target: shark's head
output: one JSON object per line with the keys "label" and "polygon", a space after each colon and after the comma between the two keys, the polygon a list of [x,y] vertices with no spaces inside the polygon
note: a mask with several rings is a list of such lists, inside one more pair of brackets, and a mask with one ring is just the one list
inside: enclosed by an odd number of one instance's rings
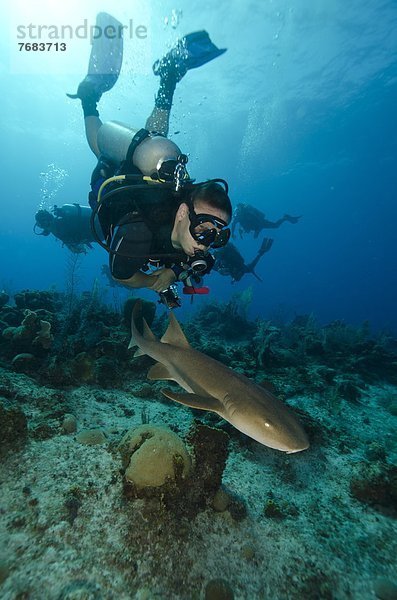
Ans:
{"label": "shark's head", "polygon": [[267,409],[266,411],[258,410],[256,414],[250,415],[249,424],[246,433],[260,443],[272,448],[288,453],[294,453],[302,451],[309,447],[309,442],[306,434],[302,427],[288,407],[275,398],[277,411]]}

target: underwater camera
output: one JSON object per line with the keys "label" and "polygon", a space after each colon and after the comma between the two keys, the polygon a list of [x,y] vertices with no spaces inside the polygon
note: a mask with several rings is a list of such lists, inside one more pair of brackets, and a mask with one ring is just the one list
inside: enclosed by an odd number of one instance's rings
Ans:
{"label": "underwater camera", "polygon": [[177,308],[181,306],[181,302],[178,295],[177,288],[175,285],[171,285],[166,289],[159,293],[160,298],[158,302],[163,304],[169,309]]}

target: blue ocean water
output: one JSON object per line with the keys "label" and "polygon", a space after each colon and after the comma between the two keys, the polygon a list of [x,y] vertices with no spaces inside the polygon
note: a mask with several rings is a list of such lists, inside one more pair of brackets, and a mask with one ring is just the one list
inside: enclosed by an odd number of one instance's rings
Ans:
{"label": "blue ocean water", "polygon": [[[90,174],[96,163],[85,142],[80,105],[66,97],[84,76],[90,50],[89,40],[68,40],[65,55],[18,54],[16,25],[32,23],[94,23],[98,10],[111,11],[120,21],[146,25],[149,36],[145,40],[125,39],[125,60],[119,82],[99,103],[103,120],[117,119],[141,128],[152,107],[158,83],[149,66],[180,36],[205,27],[218,47],[228,47],[226,55],[188,74],[177,87],[169,135],[190,155],[190,173],[198,180],[221,176],[229,181],[232,203],[247,202],[264,211],[269,219],[276,220],[285,213],[303,216],[298,224],[267,232],[276,242],[256,269],[264,283],[247,274],[237,285],[216,273],[208,279],[213,299],[227,300],[234,293],[253,286],[252,314],[267,315],[280,311],[288,315],[312,312],[322,323],[340,318],[355,325],[369,319],[374,329],[397,330],[396,204],[397,104],[397,5],[393,0],[351,1],[347,7],[343,0],[243,2],[236,0],[214,4],[208,1],[193,6],[184,0],[178,3],[154,1],[144,7],[137,2],[71,2],[61,7],[52,2],[38,1],[32,6],[25,1],[10,4],[0,26],[2,107],[0,156],[3,169],[0,221],[1,286],[12,293],[21,289],[66,288],[70,253],[51,237],[45,238],[33,234],[34,215],[39,207],[74,202],[87,203]],[[79,268],[79,286],[89,291],[97,278],[107,286],[99,271],[108,260],[104,250],[97,248],[84,257]],[[235,241],[247,262],[255,257],[260,241],[248,235]],[[185,298],[182,316],[192,309]]]}

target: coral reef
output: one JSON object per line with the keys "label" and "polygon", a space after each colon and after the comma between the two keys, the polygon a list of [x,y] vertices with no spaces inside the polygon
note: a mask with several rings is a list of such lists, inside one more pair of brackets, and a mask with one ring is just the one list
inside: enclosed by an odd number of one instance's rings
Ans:
{"label": "coral reef", "polygon": [[[193,465],[189,453],[183,441],[174,433],[164,426],[142,425],[127,432],[117,447],[121,455],[125,482],[124,491],[127,498],[152,497],[161,498],[161,504],[171,515],[184,516],[192,516],[209,506],[214,507],[214,498],[218,493],[218,506],[223,472],[226,464],[228,440],[228,434],[195,421],[187,436],[186,440],[193,454]],[[246,516],[246,510],[243,502],[235,496],[229,494],[226,508],[239,520]]]}
{"label": "coral reef", "polygon": [[[195,316],[194,322],[190,324],[190,329],[187,330],[189,339],[194,339],[195,335],[194,330],[202,331],[207,329],[211,330],[212,340],[216,339],[237,340],[243,338],[249,337],[255,329],[254,323],[250,322],[247,316],[248,309],[250,304],[250,297],[244,292],[233,296],[228,302],[224,303],[213,301],[206,304]],[[198,324],[195,327],[194,323]]]}
{"label": "coral reef", "polygon": [[26,309],[33,311],[40,309],[51,313],[55,313],[62,309],[63,301],[63,294],[53,291],[24,290],[14,295],[14,301],[17,308],[21,310]]}
{"label": "coral reef", "polygon": [[38,356],[43,355],[42,350],[49,350],[54,339],[51,330],[51,322],[40,319],[40,311],[35,312],[28,309],[23,309],[23,314],[24,318],[19,326],[9,326],[2,330],[2,338],[8,341],[8,350],[10,354],[32,353],[35,351]]}
{"label": "coral reef", "polygon": [[8,304],[0,308],[0,358],[18,372],[26,373],[48,383],[58,386],[67,386],[79,383],[98,383],[104,387],[109,387],[121,382],[123,375],[120,365],[127,367],[130,354],[127,349],[129,336],[127,328],[123,326],[123,317],[101,303],[96,290],[94,295],[83,294],[79,297],[75,297],[71,306],[66,306],[67,300],[65,296],[57,292],[39,292],[26,290],[14,296],[15,307]]}
{"label": "coral reef", "polygon": [[[245,375],[273,385],[276,392],[290,396],[302,390],[324,393],[324,398],[330,409],[338,410],[342,401],[361,403],[367,385],[384,380],[396,383],[397,342],[388,335],[371,336],[367,322],[357,329],[337,321],[324,327],[319,326],[311,315],[298,316],[286,324],[263,320],[250,321],[247,316],[248,299],[242,294],[235,295],[228,303],[212,302],[202,307],[192,320],[186,324],[187,335],[195,347]],[[39,292],[26,290],[14,296],[16,307],[8,303],[0,308],[0,358],[17,371],[28,373],[43,382],[59,386],[68,386],[79,383],[99,384],[103,387],[123,386],[126,373],[131,373],[128,347],[131,312],[137,298],[131,298],[125,303],[123,314],[117,313],[101,303],[100,295],[95,288],[92,293],[75,296],[71,307],[65,308],[66,297],[57,292]],[[150,325],[154,320],[156,307],[154,303],[143,302],[144,316]],[[164,315],[153,324],[154,331],[159,332],[164,326]]]}
{"label": "coral reef", "polygon": [[118,449],[121,455],[125,479],[131,486],[137,496],[142,495],[146,496],[155,493],[163,493],[162,487],[166,484],[172,484],[183,485],[184,481],[189,477],[191,469],[191,461],[190,456],[181,438],[169,429],[161,426],[142,425],[127,432],[121,441]]}
{"label": "coral reef", "polygon": [[[114,598],[196,600],[207,598],[329,599],[333,598],[388,599],[395,595],[396,515],[396,341],[387,335],[371,335],[367,324],[355,329],[338,321],[321,328],[312,315],[297,316],[290,322],[248,319],[244,297],[204,307],[184,326],[193,345],[252,378],[291,405],[303,421],[312,445],[307,453],[287,455],[265,448],[225,423],[218,415],[191,410],[167,401],[160,392],[165,383],[144,381],[151,360],[144,356],[134,360],[128,348],[130,307],[118,312],[103,305],[97,288],[84,295],[26,291],[0,305],[0,541],[7,552],[0,556],[0,596],[6,600],[21,598]],[[135,474],[151,475],[171,457],[159,485],[137,490]],[[169,452],[148,433],[164,427],[183,450]],[[120,460],[119,443],[128,430],[143,431],[132,451],[126,444]],[[168,321],[164,315],[152,322],[157,335]],[[147,319],[153,318],[153,306],[148,307]]]}
{"label": "coral reef", "polygon": [[10,298],[8,294],[7,294],[4,290],[0,292],[0,308],[3,308],[8,302]]}
{"label": "coral reef", "polygon": [[[149,326],[151,326],[155,317],[156,309],[156,304],[145,300],[141,301],[140,315],[137,319],[137,326],[139,331],[142,332],[141,328],[142,318],[144,318]],[[124,304],[123,313],[124,323],[128,330],[130,330],[131,324],[132,312],[136,302],[139,298],[133,297],[127,300]]]}
{"label": "coral reef", "polygon": [[220,487],[222,482],[222,477],[228,454],[228,435],[224,432],[215,428],[209,427],[198,421],[195,421],[188,435],[187,440],[193,449],[194,455],[196,488],[195,493],[198,502],[204,499],[212,498]]}
{"label": "coral reef", "polygon": [[290,323],[274,325],[270,322],[259,321],[257,332],[254,339],[256,346],[259,365],[268,367],[275,366],[294,366],[304,363],[318,363],[337,370],[341,370],[345,373],[353,372],[362,374],[363,378],[368,376],[369,380],[377,372],[381,375],[392,373],[397,348],[394,340],[386,338],[382,335],[377,338],[371,338],[368,323],[357,329],[337,321],[323,327],[319,326],[312,315],[304,315],[294,318]]}

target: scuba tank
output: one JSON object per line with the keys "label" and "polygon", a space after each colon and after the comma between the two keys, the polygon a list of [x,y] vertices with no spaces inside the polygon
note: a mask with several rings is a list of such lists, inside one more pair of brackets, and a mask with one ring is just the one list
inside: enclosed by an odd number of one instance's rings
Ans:
{"label": "scuba tank", "polygon": [[151,176],[156,173],[163,162],[170,161],[176,161],[181,154],[181,151],[175,143],[163,136],[143,130],[138,131],[120,122],[114,121],[103,123],[98,132],[97,137],[98,146],[100,151],[103,156],[115,163],[120,164],[125,161],[130,162],[141,171],[144,176]]}
{"label": "scuba tank", "polygon": [[85,221],[89,221],[91,215],[91,211],[90,207],[86,206],[82,206],[77,203],[72,204],[65,204],[60,207],[54,204],[52,211],[56,218],[62,218],[77,219],[81,218]]}

